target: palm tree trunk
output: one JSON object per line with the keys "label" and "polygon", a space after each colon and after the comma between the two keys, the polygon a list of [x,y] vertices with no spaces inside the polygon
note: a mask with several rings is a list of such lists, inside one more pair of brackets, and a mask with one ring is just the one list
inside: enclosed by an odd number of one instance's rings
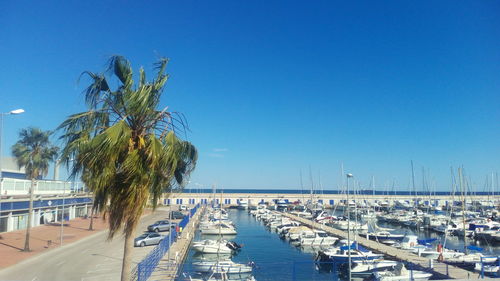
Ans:
{"label": "palm tree trunk", "polygon": [[35,179],[32,179],[30,188],[29,193],[30,198],[29,201],[29,205],[28,220],[27,227],[26,231],[25,244],[23,251],[27,252],[31,251],[30,248],[30,232],[32,224],[33,203],[33,196],[35,185]]}
{"label": "palm tree trunk", "polygon": [[89,231],[93,231],[93,217],[94,213],[92,209],[91,212],[91,214],[89,227],[88,229]]}
{"label": "palm tree trunk", "polygon": [[93,231],[93,220],[94,210],[94,206],[93,204],[91,209],[90,216],[90,224],[88,229],[89,231]]}
{"label": "palm tree trunk", "polygon": [[125,230],[125,235],[124,250],[122,266],[121,281],[130,281],[131,279],[131,259],[133,247],[135,229],[129,232]]}

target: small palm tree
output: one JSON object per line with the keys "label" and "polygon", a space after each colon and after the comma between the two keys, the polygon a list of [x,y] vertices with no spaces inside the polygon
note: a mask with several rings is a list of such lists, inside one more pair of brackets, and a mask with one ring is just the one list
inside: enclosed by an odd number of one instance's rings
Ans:
{"label": "small palm tree", "polygon": [[[156,64],[156,74],[151,82],[146,81],[146,75],[143,69],[139,69],[138,82],[135,86],[130,62],[121,56],[113,56],[109,63],[108,75],[84,72],[91,80],[91,84],[85,91],[87,111],[72,115],[58,127],[64,132],[61,137],[65,145],[62,154],[63,159],[73,159],[72,176],[81,173],[83,180],[94,195],[94,203],[93,210],[105,211],[108,216],[109,230],[108,238],[112,239],[119,229],[123,229],[125,240],[121,280],[130,280],[131,264],[131,254],[135,229],[148,201],[155,207],[161,194],[182,186],[186,179],[194,169],[197,159],[197,152],[194,146],[189,142],[179,139],[177,133],[185,131],[185,122],[182,114],[168,111],[167,108],[158,109],[161,95],[168,77],[165,73],[168,59],[160,59]],[[116,89],[112,89],[110,85],[117,85]]]}
{"label": "small palm tree", "polygon": [[22,129],[19,134],[19,139],[12,147],[12,153],[16,160],[17,164],[20,168],[24,167],[26,172],[26,176],[31,182],[29,193],[29,205],[28,222],[26,232],[24,251],[30,251],[30,232],[32,223],[33,203],[33,195],[35,187],[39,178],[47,175],[50,162],[55,160],[57,156],[58,148],[52,145],[49,139],[51,132],[49,131],[43,131],[38,128],[31,127],[26,129]]}

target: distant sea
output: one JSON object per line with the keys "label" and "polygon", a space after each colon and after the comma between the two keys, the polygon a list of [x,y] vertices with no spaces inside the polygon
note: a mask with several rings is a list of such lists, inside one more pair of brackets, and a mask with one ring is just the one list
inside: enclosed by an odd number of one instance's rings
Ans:
{"label": "distant sea", "polygon": [[[218,193],[255,193],[260,194],[264,193],[277,194],[310,194],[310,190],[281,189],[216,189],[215,192]],[[369,195],[415,195],[415,192],[405,191],[388,191],[368,190],[360,190],[355,192],[356,194]],[[442,195],[452,195],[452,192],[446,191],[437,191],[433,192],[417,191],[417,196]],[[186,193],[211,193],[214,191],[211,189],[184,189],[183,192]],[[344,194],[346,191],[336,190],[325,190],[321,191],[314,191],[314,194]],[[476,192],[467,192],[466,195],[500,195],[500,192],[489,192],[480,191]],[[352,190],[349,194],[355,194]],[[455,195],[461,194],[456,192]]]}

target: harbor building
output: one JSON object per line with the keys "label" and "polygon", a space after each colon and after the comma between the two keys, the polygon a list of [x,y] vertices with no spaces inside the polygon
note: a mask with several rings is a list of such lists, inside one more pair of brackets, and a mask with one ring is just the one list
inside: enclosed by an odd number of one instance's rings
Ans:
{"label": "harbor building", "polygon": [[[57,180],[39,179],[34,189],[32,221],[33,226],[60,222],[62,219],[69,220],[79,217],[89,216],[92,204],[92,196],[88,194],[86,189],[82,183]],[[0,181],[0,233],[23,229],[27,228],[29,203],[29,190],[31,185],[31,181],[26,179],[24,169],[19,169],[13,158],[2,158],[2,177]],[[58,167],[53,170],[57,171]]]}

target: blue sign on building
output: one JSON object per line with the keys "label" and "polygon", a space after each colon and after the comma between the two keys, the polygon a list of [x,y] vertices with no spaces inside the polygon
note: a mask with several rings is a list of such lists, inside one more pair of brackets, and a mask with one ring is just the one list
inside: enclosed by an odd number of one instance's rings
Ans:
{"label": "blue sign on building", "polygon": [[[91,203],[92,199],[88,197],[83,198],[79,198],[57,199],[33,200],[33,208],[38,209],[36,208],[56,207],[66,205],[73,205],[78,204]],[[16,211],[30,208],[29,207],[29,201],[16,201],[12,202],[2,202],[0,205],[0,211],[5,212]]]}

